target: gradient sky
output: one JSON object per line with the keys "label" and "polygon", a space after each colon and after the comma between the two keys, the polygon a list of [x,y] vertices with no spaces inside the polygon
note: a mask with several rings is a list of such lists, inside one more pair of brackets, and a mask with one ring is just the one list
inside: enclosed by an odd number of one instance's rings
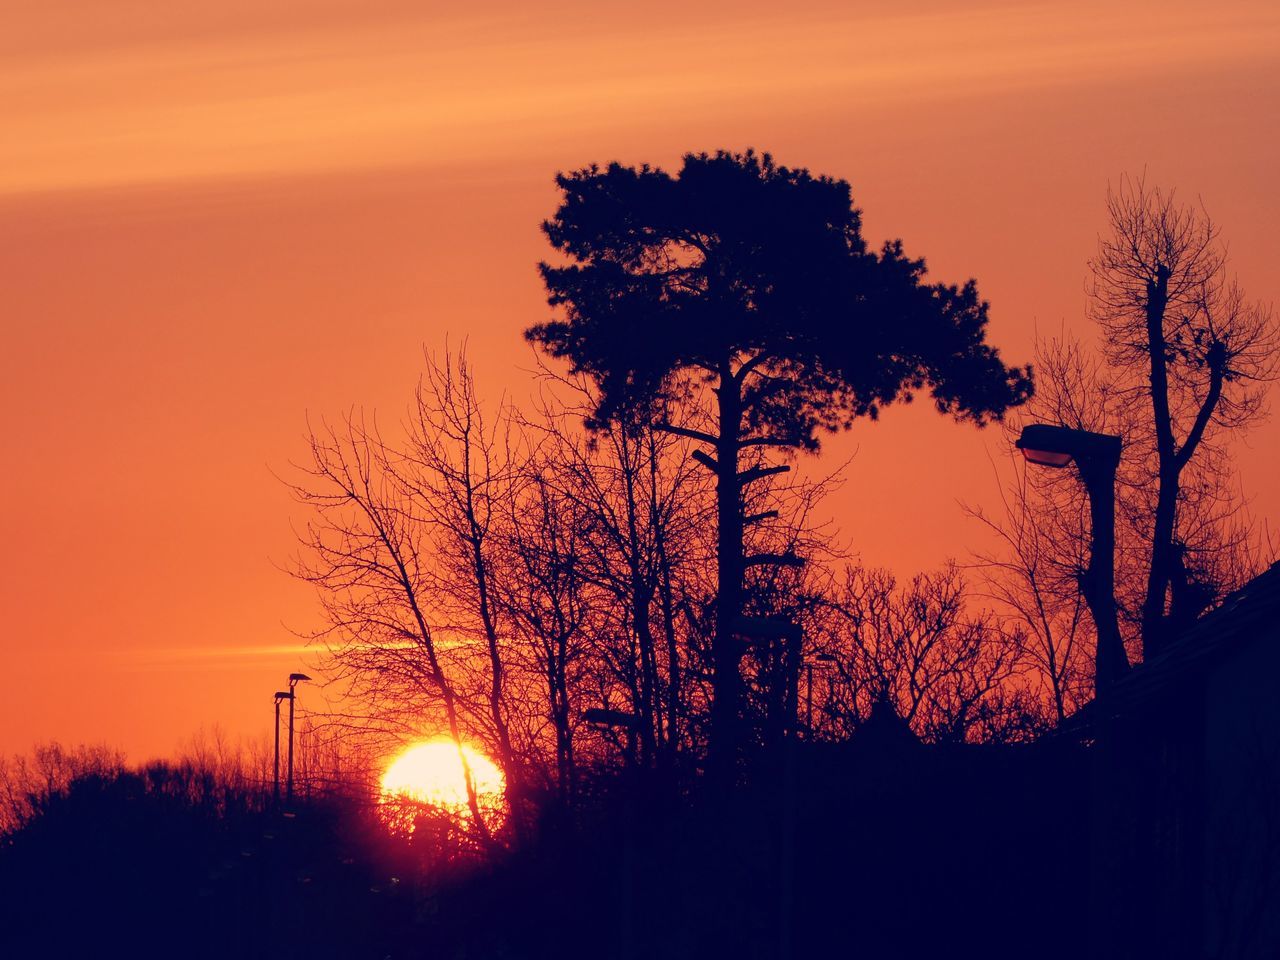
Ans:
{"label": "gradient sky", "polygon": [[[1128,170],[1202,199],[1230,240],[1234,268],[1253,297],[1275,298],[1280,216],[1280,8],[1272,2],[962,4],[779,3],[471,3],[455,16],[409,0],[63,0],[55,5],[0,1],[0,299],[4,329],[0,384],[4,429],[0,476],[0,752],[27,750],[36,740],[109,741],[137,759],[169,752],[201,726],[257,737],[269,731],[270,693],[305,660],[290,630],[315,623],[312,594],[280,571],[294,549],[290,523],[303,517],[275,476],[303,453],[304,418],[363,405],[396,420],[416,381],[422,348],[465,337],[488,392],[527,396],[531,360],[519,332],[546,312],[534,264],[547,252],[537,226],[556,206],[555,171],[615,159],[675,166],[682,151],[753,146],[851,182],[871,241],[897,235],[944,280],[976,277],[993,306],[991,338],[1011,361],[1027,361],[1036,333],[1087,332],[1083,286],[1109,183]],[[996,490],[990,459],[1004,456],[999,432],[952,426],[920,405],[829,444],[829,463],[857,453],[830,509],[854,551],[905,574],[964,552],[979,536],[956,502],[991,502]],[[1280,521],[1280,428],[1271,420],[1240,451],[1243,485],[1260,520]]]}

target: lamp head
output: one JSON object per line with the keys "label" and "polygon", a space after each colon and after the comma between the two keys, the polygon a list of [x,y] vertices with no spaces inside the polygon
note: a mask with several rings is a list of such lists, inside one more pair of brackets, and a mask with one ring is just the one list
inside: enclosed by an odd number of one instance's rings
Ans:
{"label": "lamp head", "polygon": [[301,673],[290,673],[289,678],[290,684],[293,685],[301,681],[310,681],[312,678],[305,674]]}
{"label": "lamp head", "polygon": [[1070,465],[1074,457],[1069,453],[1026,447],[1021,448],[1026,461],[1037,465],[1055,468],[1061,468]]}
{"label": "lamp head", "polygon": [[633,713],[605,708],[588,708],[582,712],[582,717],[586,722],[600,726],[609,727],[619,727],[631,729],[635,729],[638,720]]}
{"label": "lamp head", "polygon": [[1065,467],[1075,461],[1114,465],[1119,461],[1121,446],[1121,437],[1047,424],[1028,424],[1014,445],[1021,450],[1028,463],[1057,468]]}

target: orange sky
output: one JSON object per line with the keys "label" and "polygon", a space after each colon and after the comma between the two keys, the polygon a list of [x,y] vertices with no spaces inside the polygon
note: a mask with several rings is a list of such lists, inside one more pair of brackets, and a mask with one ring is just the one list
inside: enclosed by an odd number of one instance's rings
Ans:
{"label": "orange sky", "polygon": [[[301,454],[304,417],[363,404],[397,417],[416,379],[421,347],[466,336],[487,389],[527,396],[529,356],[518,332],[545,312],[534,264],[546,252],[537,224],[555,208],[554,171],[609,159],[675,165],[682,150],[753,147],[851,181],[871,240],[900,235],[941,280],[976,276],[993,306],[992,337],[1011,362],[1028,360],[1035,331],[1085,330],[1083,283],[1109,178],[1147,167],[1150,179],[1202,197],[1230,240],[1234,267],[1252,296],[1274,299],[1280,156],[1280,8],[1273,3],[912,3],[897,14],[881,3],[472,3],[455,16],[409,0],[177,0],[76,0],[46,5],[0,0],[0,293],[4,331],[0,378],[4,417],[0,574],[0,751],[27,750],[36,740],[109,741],[138,758],[168,752],[203,724],[254,737],[269,731],[270,694],[303,660],[289,629],[314,623],[312,595],[278,570],[294,549],[289,520],[302,517],[274,476]],[[1001,454],[999,433],[954,427],[921,408],[893,412],[829,446],[832,462],[856,451],[846,486],[830,503],[848,541],[866,560],[907,573],[964,551],[977,535],[955,503],[991,501],[995,488],[988,457]],[[1258,428],[1241,456],[1243,483],[1259,518],[1280,521],[1280,425]]]}

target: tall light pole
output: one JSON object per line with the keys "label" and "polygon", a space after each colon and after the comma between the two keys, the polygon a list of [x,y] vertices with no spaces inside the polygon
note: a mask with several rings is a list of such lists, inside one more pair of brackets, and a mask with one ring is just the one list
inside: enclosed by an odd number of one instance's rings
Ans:
{"label": "tall light pole", "polygon": [[294,788],[294,725],[296,694],[295,688],[299,682],[312,680],[309,676],[301,673],[290,673],[289,678],[289,725],[286,800],[287,804],[292,804]]}
{"label": "tall light pole", "polygon": [[1016,444],[1028,462],[1053,468],[1064,468],[1074,462],[1089,498],[1091,519],[1091,543],[1089,564],[1081,584],[1094,622],[1097,635],[1095,687],[1098,695],[1126,673],[1130,666],[1119,631],[1114,588],[1115,516],[1115,478],[1121,454],[1121,437],[1046,424],[1032,424],[1024,428]]}
{"label": "tall light pole", "polygon": [[294,694],[290,691],[277,691],[274,695],[274,763],[273,794],[274,802],[278,806],[280,799],[280,705],[283,699],[292,701]]}
{"label": "tall light pole", "polygon": [[815,661],[826,667],[834,667],[838,669],[838,662],[836,657],[829,653],[816,653],[812,659],[806,661],[807,673],[806,714],[806,740],[812,741],[813,737],[812,718],[813,683]]}

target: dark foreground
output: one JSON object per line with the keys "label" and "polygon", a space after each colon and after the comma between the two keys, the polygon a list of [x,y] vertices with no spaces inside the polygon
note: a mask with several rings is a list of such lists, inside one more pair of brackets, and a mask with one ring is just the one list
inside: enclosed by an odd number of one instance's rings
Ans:
{"label": "dark foreground", "polygon": [[391,841],[368,809],[335,801],[300,806],[295,817],[190,801],[137,776],[81,779],[10,839],[0,854],[1,956],[43,956],[394,958],[569,957],[1080,956],[1087,953],[1088,854],[1084,756],[1079,748],[1043,744],[1032,747],[800,750],[789,765],[779,757],[756,770],[757,789],[738,791],[730,801],[689,803],[654,783],[615,780],[575,815],[545,813],[510,850],[484,864],[447,858],[425,839]]}

